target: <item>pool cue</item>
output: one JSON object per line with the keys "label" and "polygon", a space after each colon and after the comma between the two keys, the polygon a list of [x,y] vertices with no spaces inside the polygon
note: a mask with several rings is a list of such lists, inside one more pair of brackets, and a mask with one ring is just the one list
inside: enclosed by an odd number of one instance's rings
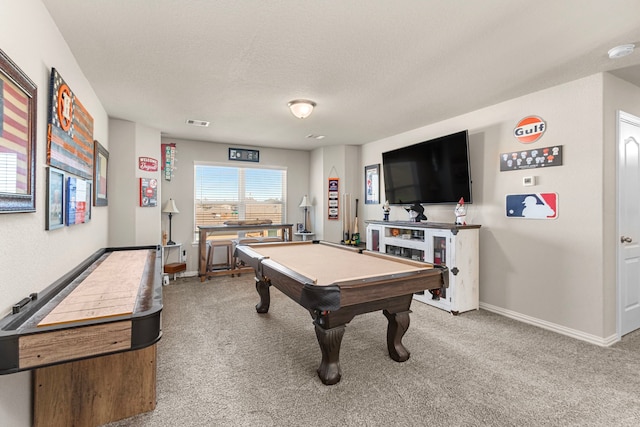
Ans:
{"label": "pool cue", "polygon": [[354,228],[354,232],[352,236],[351,243],[351,244],[355,246],[359,243],[360,239],[358,227],[358,200],[356,197],[355,202],[355,211]]}
{"label": "pool cue", "polygon": [[344,225],[343,229],[344,235],[344,244],[349,245],[350,243],[350,231],[349,227],[350,223],[350,214],[349,203],[350,201],[348,192],[343,194],[344,204],[343,202],[344,208],[344,219],[343,217]]}

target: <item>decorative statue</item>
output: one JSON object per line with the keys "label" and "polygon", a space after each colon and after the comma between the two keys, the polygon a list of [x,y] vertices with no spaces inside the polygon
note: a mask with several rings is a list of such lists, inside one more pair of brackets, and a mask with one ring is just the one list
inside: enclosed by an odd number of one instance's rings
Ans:
{"label": "decorative statue", "polygon": [[412,206],[404,209],[408,212],[409,212],[410,216],[410,221],[415,222],[420,222],[424,220],[426,222],[427,218],[424,214],[424,208],[419,204],[417,203]]}
{"label": "decorative statue", "polygon": [[455,210],[456,221],[455,222],[456,225],[466,225],[466,208],[464,204],[464,199],[462,198],[461,197],[457,204]]}
{"label": "decorative statue", "polygon": [[388,201],[387,199],[382,207],[384,213],[384,217],[383,220],[385,221],[389,221],[390,206]]}

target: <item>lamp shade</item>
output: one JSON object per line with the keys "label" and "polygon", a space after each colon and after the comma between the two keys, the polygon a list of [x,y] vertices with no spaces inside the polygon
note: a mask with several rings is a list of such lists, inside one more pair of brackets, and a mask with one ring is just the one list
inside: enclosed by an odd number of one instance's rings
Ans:
{"label": "lamp shade", "polygon": [[177,214],[179,211],[176,206],[175,202],[173,199],[169,199],[165,204],[165,205],[162,212],[165,213]]}
{"label": "lamp shade", "polygon": [[313,110],[317,103],[309,100],[299,99],[295,100],[289,102],[288,105],[293,115],[298,118],[302,119],[306,118],[311,114]]}
{"label": "lamp shade", "polygon": [[298,206],[302,208],[308,207],[310,207],[312,206],[309,202],[307,195],[305,195],[302,200],[301,204]]}

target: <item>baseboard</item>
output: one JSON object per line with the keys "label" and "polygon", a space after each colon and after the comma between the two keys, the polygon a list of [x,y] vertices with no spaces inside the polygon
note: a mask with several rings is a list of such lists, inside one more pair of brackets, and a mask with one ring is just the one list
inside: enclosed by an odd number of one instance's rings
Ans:
{"label": "baseboard", "polygon": [[604,338],[585,333],[584,332],[569,328],[529,316],[513,311],[481,302],[480,303],[480,308],[492,312],[529,324],[586,342],[603,347],[607,347],[620,340],[619,339],[616,334]]}
{"label": "baseboard", "polygon": [[179,274],[178,273],[178,277],[194,277],[199,275],[198,271],[185,271]]}

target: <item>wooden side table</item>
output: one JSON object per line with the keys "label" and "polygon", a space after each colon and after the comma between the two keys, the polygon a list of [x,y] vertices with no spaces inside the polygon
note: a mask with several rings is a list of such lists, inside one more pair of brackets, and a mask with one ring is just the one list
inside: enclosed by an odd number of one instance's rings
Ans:
{"label": "wooden side table", "polygon": [[[186,271],[186,263],[183,256],[182,245],[181,243],[176,243],[172,245],[162,245],[162,258],[163,270],[165,274],[173,274],[173,279],[176,280],[176,274],[180,272]],[[171,249],[178,249],[179,254],[178,257],[178,261],[169,263],[167,262],[169,258]]]}

